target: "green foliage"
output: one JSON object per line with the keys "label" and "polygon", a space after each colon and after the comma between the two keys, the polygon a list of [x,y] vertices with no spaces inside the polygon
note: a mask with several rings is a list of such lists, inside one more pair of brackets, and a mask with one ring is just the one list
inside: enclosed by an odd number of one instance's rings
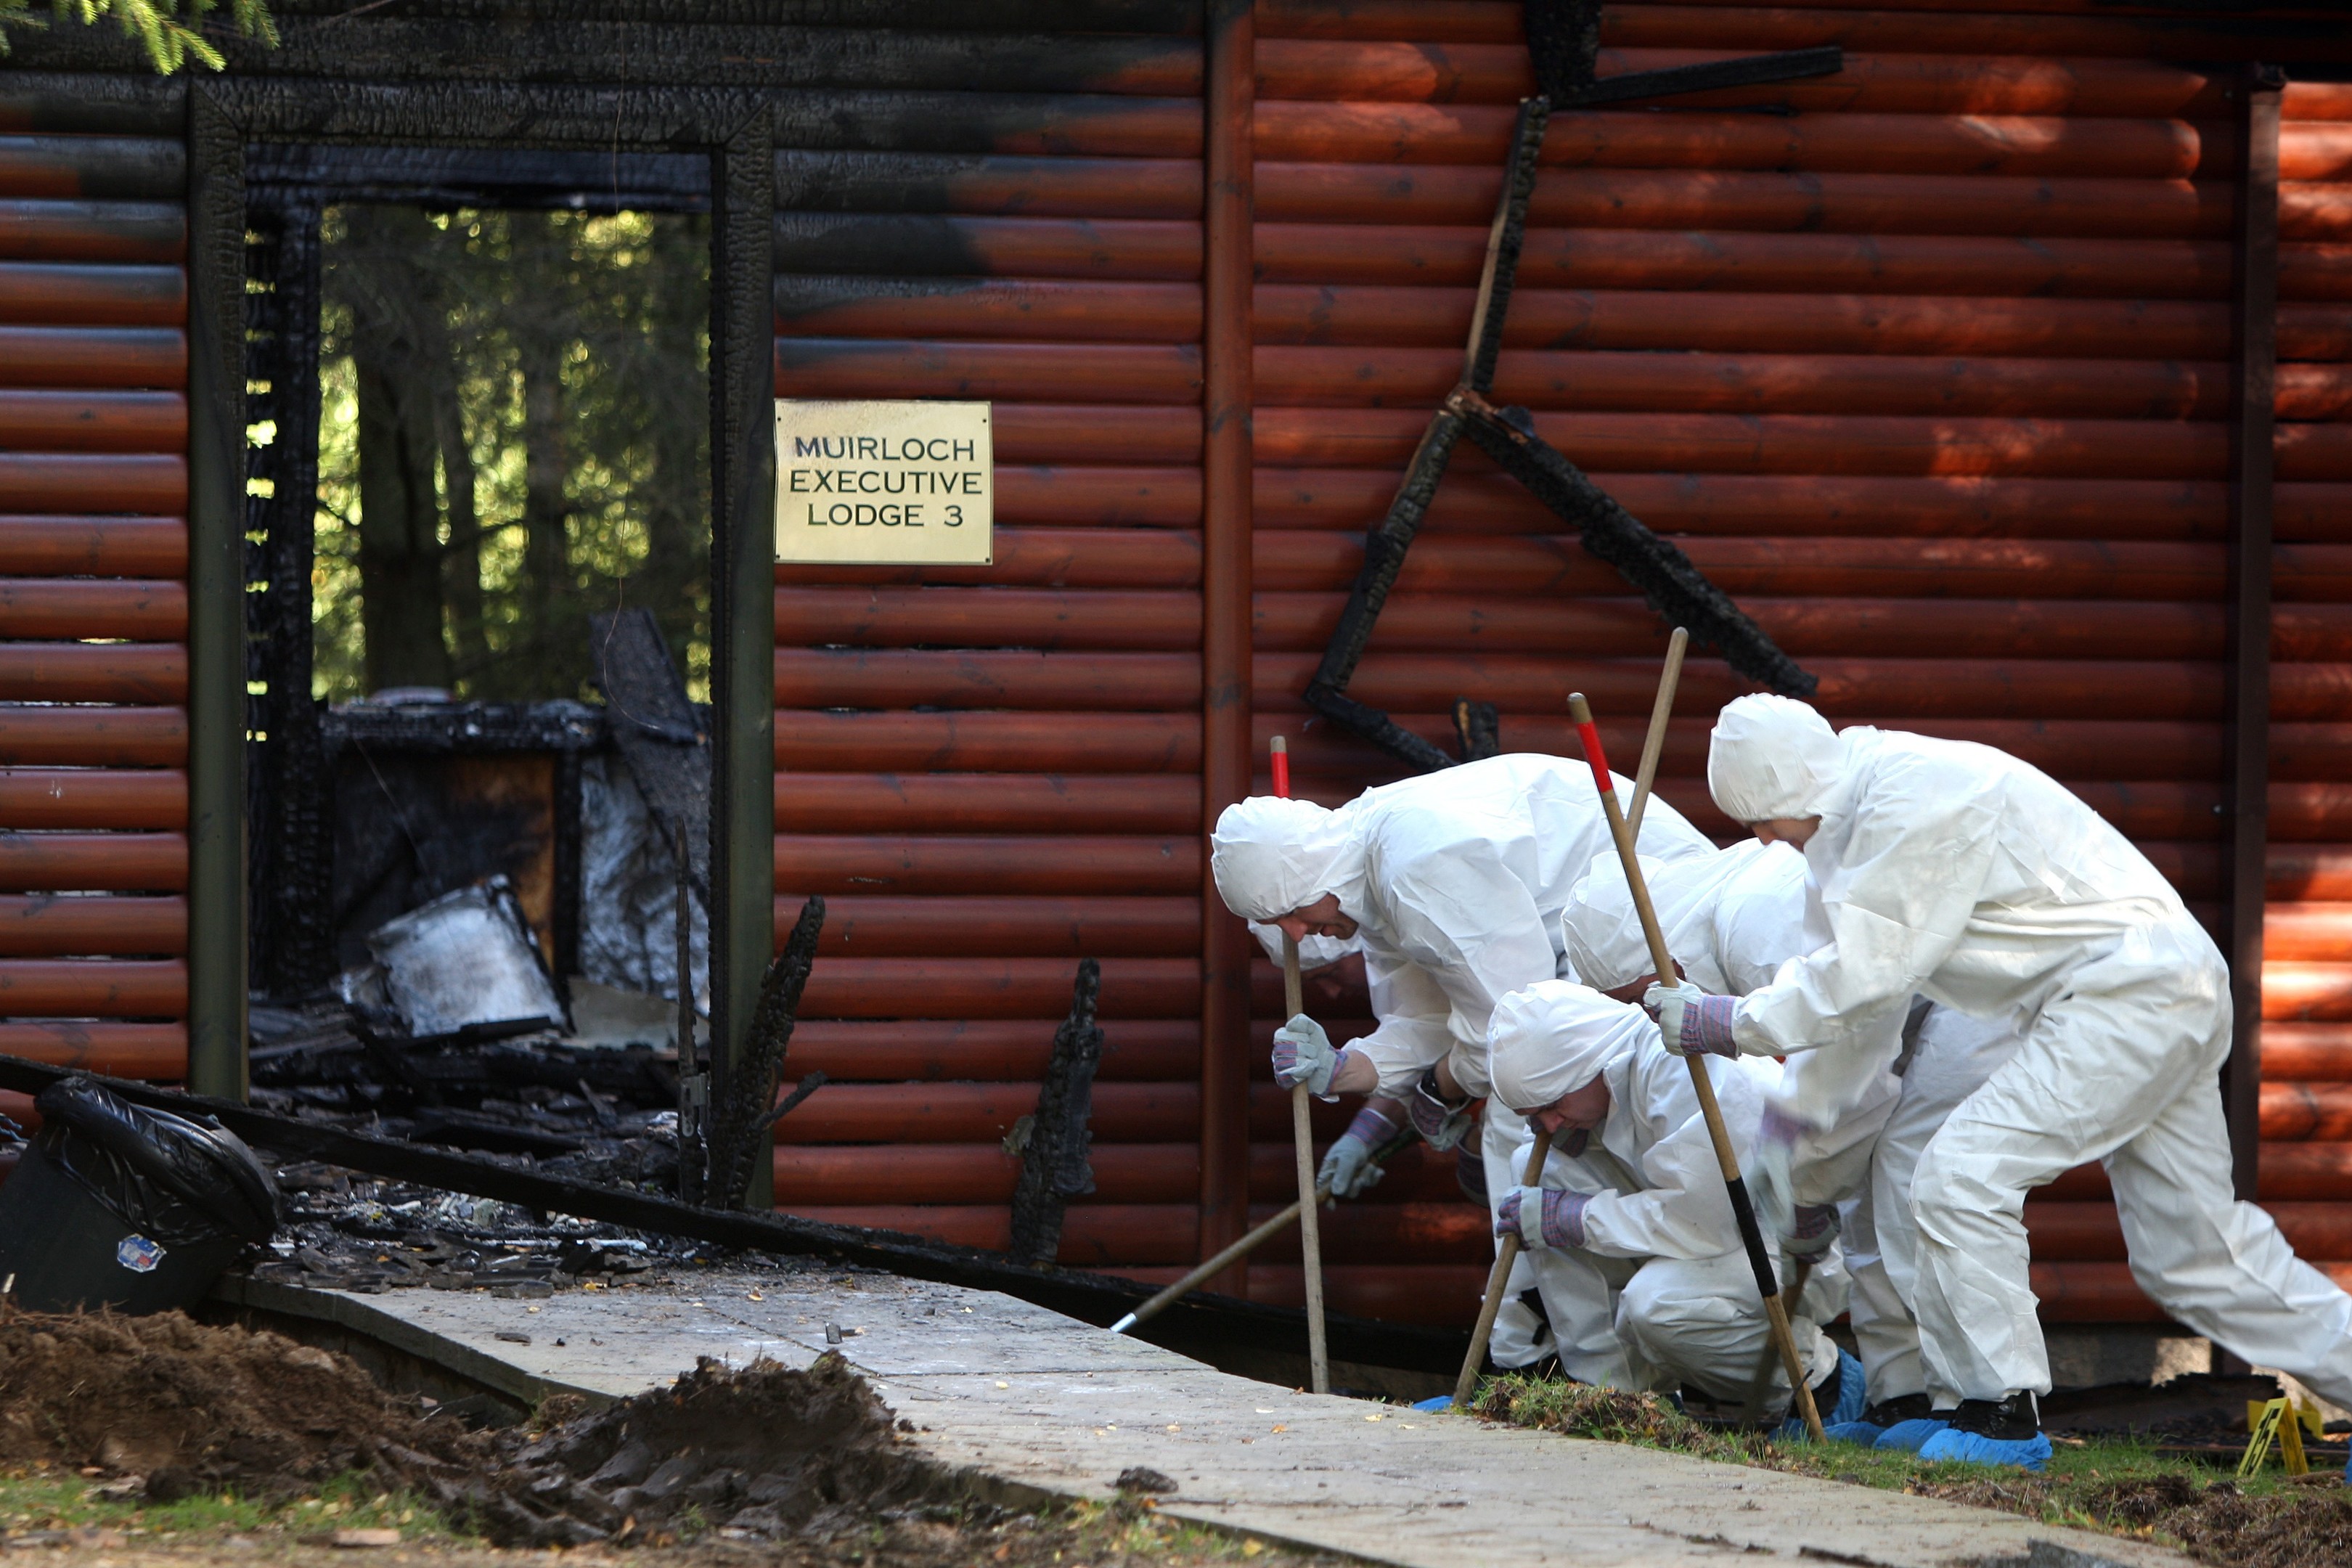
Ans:
{"label": "green foliage", "polygon": [[[175,74],[191,59],[215,71],[225,68],[224,57],[202,31],[205,18],[219,6],[215,0],[52,0],[48,9],[54,21],[93,25],[107,16],[115,18],[125,35],[139,40],[159,74]],[[273,47],[278,43],[278,33],[264,0],[230,0],[230,16],[239,33]],[[35,10],[36,0],[0,0],[0,56],[8,50],[6,28],[10,26],[44,26]]]}
{"label": "green foliage", "polygon": [[[315,696],[345,701],[382,684],[450,684],[460,697],[503,700],[579,696],[589,675],[588,616],[640,605],[655,611],[697,699],[707,698],[709,668],[708,221],[674,215],[410,210],[350,206],[327,213],[313,607]],[[436,502],[446,678],[371,680],[362,544],[368,534],[362,490],[361,365],[371,355],[382,374],[390,341],[397,344],[396,374],[415,382],[439,433],[421,486]]]}

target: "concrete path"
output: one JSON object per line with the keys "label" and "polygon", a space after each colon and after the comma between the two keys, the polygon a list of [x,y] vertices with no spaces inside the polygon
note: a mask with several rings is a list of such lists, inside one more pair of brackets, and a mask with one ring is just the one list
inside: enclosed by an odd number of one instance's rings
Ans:
{"label": "concrete path", "polygon": [[1105,1498],[1123,1468],[1147,1465],[1179,1483],[1161,1511],[1297,1545],[1426,1568],[1504,1568],[1572,1561],[1580,1568],[1722,1568],[1771,1558],[1907,1568],[2188,1568],[2189,1558],[2141,1543],[2039,1525],[2015,1516],[1863,1488],[1335,1397],[1317,1397],[1238,1378],[1004,1296],[874,1275],[711,1271],[650,1287],[561,1291],[544,1300],[500,1300],[480,1292],[407,1289],[364,1297],[231,1279],[224,1293],[258,1309],[331,1321],[526,1400],[563,1390],[615,1398],[665,1384],[706,1355],[740,1366],[761,1355],[805,1367],[828,1347],[828,1325],[928,1450],[947,1464],[1055,1496]]}

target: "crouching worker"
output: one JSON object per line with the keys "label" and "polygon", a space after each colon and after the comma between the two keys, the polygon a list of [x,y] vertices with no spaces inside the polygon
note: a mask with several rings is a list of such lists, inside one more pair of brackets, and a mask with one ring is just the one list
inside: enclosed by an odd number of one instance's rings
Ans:
{"label": "crouching worker", "polygon": [[[1495,1007],[1487,1042],[1494,1096],[1555,1142],[1540,1188],[1512,1187],[1497,1205],[1497,1235],[1517,1234],[1527,1247],[1591,1277],[1587,1295],[1613,1302],[1614,1324],[1633,1387],[1696,1389],[1720,1405],[1743,1405],[1758,1392],[1757,1371],[1769,1363],[1769,1409],[1783,1407],[1791,1397],[1687,1068],[1663,1049],[1657,1028],[1641,1010],[1568,981],[1548,981],[1512,994]],[[1827,1271],[1790,1317],[1797,1349],[1823,1422],[1854,1419],[1864,1405],[1863,1372],[1818,1327],[1843,1308],[1836,1271]],[[1754,1077],[1729,1066],[1706,1063],[1733,1143],[1744,1159],[1755,1140],[1763,1103]]]}

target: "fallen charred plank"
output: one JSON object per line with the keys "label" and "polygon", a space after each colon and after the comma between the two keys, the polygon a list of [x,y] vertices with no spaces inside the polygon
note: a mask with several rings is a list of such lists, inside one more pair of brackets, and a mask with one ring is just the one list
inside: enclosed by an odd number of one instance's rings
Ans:
{"label": "fallen charred plank", "polygon": [[[1153,1292],[1150,1285],[1087,1271],[1021,1266],[998,1254],[941,1245],[894,1232],[818,1223],[786,1215],[706,1209],[642,1192],[568,1180],[483,1159],[365,1135],[260,1110],[235,1101],[189,1095],[138,1082],[86,1075],[129,1100],[190,1116],[209,1116],[252,1144],[294,1158],[594,1221],[771,1253],[817,1257],[919,1279],[1003,1292],[1096,1325],[1108,1325]],[[1145,1338],[1184,1353],[1212,1356],[1219,1350],[1305,1353],[1305,1322],[1301,1311],[1204,1294],[1189,1298],[1153,1321]],[[1465,1339],[1464,1333],[1334,1314],[1328,1322],[1333,1358],[1377,1366],[1445,1372],[1458,1366]],[[0,1054],[0,1088],[31,1095],[75,1073]]]}

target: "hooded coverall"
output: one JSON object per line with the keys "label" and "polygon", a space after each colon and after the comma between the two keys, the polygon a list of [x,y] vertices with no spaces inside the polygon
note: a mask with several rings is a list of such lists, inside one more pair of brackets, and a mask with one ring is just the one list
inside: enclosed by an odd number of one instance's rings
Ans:
{"label": "hooded coverall", "polygon": [[[1993,1401],[2052,1387],[2021,1212],[2028,1191],[2091,1159],[2106,1165],[2136,1282],[2172,1316],[2254,1363],[2290,1372],[2332,1402],[2352,1402],[2352,1299],[2295,1256],[2266,1213],[2234,1198],[2217,1074],[2231,1047],[2228,975],[2220,952],[2164,878],[2108,823],[2039,770],[1989,747],[1860,728],[1833,736],[1812,710],[1784,699],[1743,698],[1725,710],[1708,774],[1718,802],[1742,821],[1820,816],[1805,849],[1834,940],[1738,1003],[1731,1029],[1743,1053],[1857,1052],[1864,1034],[1916,991],[1983,1020],[2019,1019],[2022,1043],[1927,1140],[1907,1194],[1917,1226],[1914,1305],[1933,1383],[1963,1399]],[[1742,740],[1725,743],[1737,710]]]}

